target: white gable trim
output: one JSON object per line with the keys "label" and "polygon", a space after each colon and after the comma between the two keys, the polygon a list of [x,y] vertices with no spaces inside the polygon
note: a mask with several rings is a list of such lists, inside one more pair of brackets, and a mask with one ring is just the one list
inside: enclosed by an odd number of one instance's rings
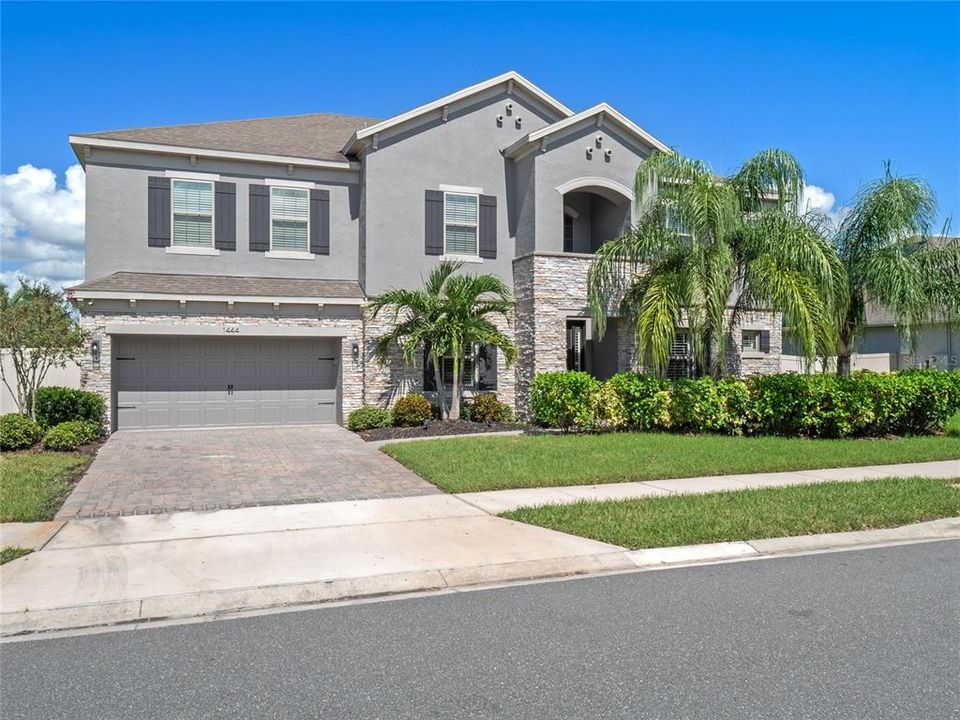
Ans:
{"label": "white gable trim", "polygon": [[631,136],[642,141],[645,145],[666,153],[672,152],[669,147],[652,135],[638,126],[607,103],[601,103],[593,107],[544,127],[521,138],[504,150],[504,155],[515,159],[528,154],[537,142],[545,141],[556,134],[573,129],[588,120],[595,119],[598,128],[602,128],[607,121],[625,130]]}
{"label": "white gable trim", "polygon": [[341,151],[347,156],[355,151],[361,141],[432,112],[443,111],[448,106],[500,85],[507,84],[512,94],[518,86],[563,117],[572,116],[574,112],[515,71],[510,71],[503,74],[461,90],[393,117],[359,130],[353,135]]}

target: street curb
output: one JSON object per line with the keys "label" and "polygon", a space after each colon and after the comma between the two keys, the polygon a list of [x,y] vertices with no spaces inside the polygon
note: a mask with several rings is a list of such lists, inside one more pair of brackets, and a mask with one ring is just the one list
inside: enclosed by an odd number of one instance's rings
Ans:
{"label": "street curb", "polygon": [[587,555],[462,568],[448,568],[272,586],[244,588],[153,597],[134,600],[0,614],[0,638],[10,639],[26,635],[199,618],[218,619],[251,612],[320,604],[437,591],[445,591],[560,578],[585,577],[788,556],[816,552],[857,549],[960,538],[960,517],[930,521],[896,528],[629,551],[623,550]]}

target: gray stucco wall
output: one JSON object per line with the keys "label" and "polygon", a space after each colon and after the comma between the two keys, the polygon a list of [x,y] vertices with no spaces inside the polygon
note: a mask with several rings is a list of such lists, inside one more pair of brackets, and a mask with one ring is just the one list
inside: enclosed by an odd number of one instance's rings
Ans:
{"label": "gray stucco wall", "polygon": [[[563,248],[563,195],[556,189],[567,181],[597,177],[614,181],[629,189],[633,187],[635,174],[646,153],[607,126],[599,128],[592,124],[550,144],[545,152],[535,150],[536,216],[536,251],[541,252],[561,252]],[[598,134],[603,136],[601,147],[597,148],[595,139]],[[608,161],[603,154],[606,149],[613,150]],[[589,145],[594,152],[588,157],[586,150]]]}
{"label": "gray stucco wall", "polygon": [[[546,110],[521,94],[507,95],[502,89],[476,97],[468,108],[451,110],[445,123],[439,115],[425,126],[379,138],[377,149],[370,149],[365,155],[363,202],[365,209],[366,289],[370,295],[395,287],[417,287],[439,260],[438,256],[427,256],[424,251],[424,198],[426,189],[437,190],[441,184],[481,188],[484,194],[497,196],[498,240],[497,258],[467,265],[466,272],[494,274],[512,286],[512,260],[515,255],[514,235],[508,219],[507,161],[500,151],[524,135],[546,125],[549,117]],[[507,113],[506,103],[513,103],[512,115]],[[516,127],[517,117],[522,118],[521,128]],[[501,124],[496,121],[497,114],[504,116]]]}
{"label": "gray stucco wall", "polygon": [[[293,175],[288,175],[286,166],[198,158],[196,166],[190,166],[188,158],[170,155],[142,154],[95,149],[86,166],[86,230],[85,275],[88,281],[119,271],[251,276],[258,277],[304,277],[334,279],[354,279],[358,278],[360,197],[358,171],[295,168]],[[147,247],[147,177],[165,174],[166,170],[220,174],[221,181],[237,183],[237,251],[221,251],[219,256],[171,254],[160,248]],[[331,255],[318,255],[313,260],[269,259],[262,252],[249,252],[249,184],[263,184],[265,178],[316,183],[317,187],[330,190]]]}

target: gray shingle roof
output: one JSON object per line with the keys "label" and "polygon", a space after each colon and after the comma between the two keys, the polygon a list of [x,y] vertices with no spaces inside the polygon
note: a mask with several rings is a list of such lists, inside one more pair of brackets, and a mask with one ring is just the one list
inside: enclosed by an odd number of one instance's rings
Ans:
{"label": "gray shingle roof", "polygon": [[175,296],[186,295],[236,296],[360,299],[364,296],[358,281],[329,279],[248,277],[122,272],[117,272],[105,277],[86,282],[68,289],[68,294],[76,291],[122,293],[155,293]]}
{"label": "gray shingle roof", "polygon": [[128,129],[105,132],[79,133],[81,137],[138,142],[205,149],[276,155],[342,162],[346,159],[340,151],[354,132],[379,121],[375,119],[357,116],[321,113],[245,120]]}

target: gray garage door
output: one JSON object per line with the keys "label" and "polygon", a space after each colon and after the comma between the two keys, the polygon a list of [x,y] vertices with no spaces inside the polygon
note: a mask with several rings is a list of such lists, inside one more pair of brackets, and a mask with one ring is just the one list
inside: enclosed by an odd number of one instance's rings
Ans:
{"label": "gray garage door", "polygon": [[340,350],[338,340],[322,338],[240,338],[141,336],[113,336],[113,374],[118,429],[333,423],[337,421],[337,382]]}

